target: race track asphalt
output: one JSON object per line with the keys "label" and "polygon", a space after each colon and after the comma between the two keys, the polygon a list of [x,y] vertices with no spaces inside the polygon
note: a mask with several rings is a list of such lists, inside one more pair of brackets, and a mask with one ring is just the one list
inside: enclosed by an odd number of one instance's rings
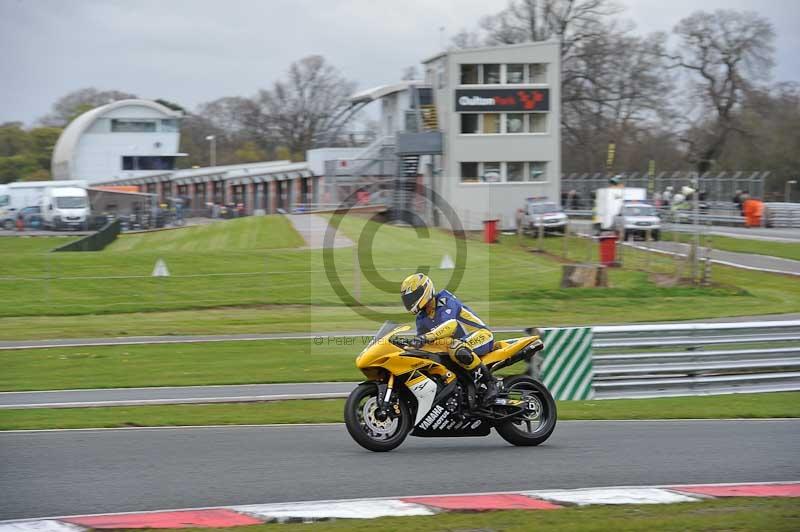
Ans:
{"label": "race track asphalt", "polygon": [[549,441],[537,448],[514,448],[495,435],[483,438],[445,439],[410,438],[392,453],[370,453],[351,441],[343,425],[91,430],[0,433],[0,519],[308,500],[620,485],[800,480],[800,420],[715,420],[707,421],[562,421]]}

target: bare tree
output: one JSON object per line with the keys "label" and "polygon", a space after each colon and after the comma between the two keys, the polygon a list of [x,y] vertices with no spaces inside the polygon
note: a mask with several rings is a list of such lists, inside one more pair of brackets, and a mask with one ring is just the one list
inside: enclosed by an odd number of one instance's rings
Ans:
{"label": "bare tree", "polygon": [[586,39],[580,46],[580,50],[562,74],[562,128],[565,153],[572,153],[583,161],[584,170],[596,170],[604,166],[606,146],[613,141],[617,147],[617,160],[624,165],[639,164],[638,160],[630,160],[642,130],[669,121],[668,103],[672,89],[672,82],[662,57],[666,37],[662,33],[639,37],[630,34],[627,27],[614,22],[603,24],[605,29]]}
{"label": "bare tree", "polygon": [[741,109],[737,114],[737,123],[747,134],[733,135],[729,140],[724,151],[717,160],[717,168],[728,171],[768,169],[770,173],[765,187],[773,193],[775,199],[784,199],[786,181],[800,177],[800,137],[797,133],[800,122],[800,84],[783,82],[766,88],[746,88],[742,102]]}
{"label": "bare tree", "polygon": [[481,46],[481,38],[477,31],[472,30],[462,29],[450,39],[451,47],[457,49],[475,48]]}
{"label": "bare tree", "polygon": [[414,65],[406,67],[403,71],[401,79],[405,81],[408,80],[415,80],[419,78],[417,67]]}
{"label": "bare tree", "polygon": [[745,90],[760,80],[767,79],[773,63],[773,43],[775,35],[771,24],[768,20],[754,12],[744,12],[726,9],[709,12],[699,11],[680,21],[672,31],[680,38],[681,46],[672,56],[675,67],[680,67],[687,73],[693,102],[698,110],[695,121],[688,127],[682,139],[688,146],[687,158],[702,173],[708,171],[715,160],[719,158],[733,132],[745,133],[738,120],[736,112],[741,105]]}
{"label": "bare tree", "polygon": [[95,107],[119,100],[137,98],[137,95],[115,90],[106,90],[102,91],[92,87],[88,87],[74,91],[62,97],[53,104],[51,112],[40,119],[39,122],[44,126],[63,127],[78,115]]}
{"label": "bare tree", "polygon": [[497,14],[483,17],[479,24],[486,34],[486,45],[509,44],[532,41],[541,41],[553,38],[562,40],[562,53],[567,57],[572,47],[587,37],[597,34],[597,22],[621,12],[622,8],[611,0],[510,0],[508,6]]}
{"label": "bare tree", "polygon": [[337,69],[326,63],[322,56],[312,55],[291,64],[286,80],[276,81],[272,89],[260,91],[256,98],[264,114],[269,117],[272,125],[271,132],[280,143],[288,147],[293,157],[300,158],[304,157],[306,151],[328,140],[351,117],[343,112],[348,106],[350,97],[355,89],[355,84],[345,79]]}

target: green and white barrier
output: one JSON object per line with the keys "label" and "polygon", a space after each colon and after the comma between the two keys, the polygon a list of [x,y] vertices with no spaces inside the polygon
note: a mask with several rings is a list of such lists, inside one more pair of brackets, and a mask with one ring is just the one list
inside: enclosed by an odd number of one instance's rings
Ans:
{"label": "green and white barrier", "polygon": [[542,337],[545,347],[541,354],[542,362],[538,370],[539,377],[557,400],[574,400],[591,399],[593,394],[592,383],[593,373],[592,350],[593,331],[591,327],[576,327],[572,328],[542,329]]}

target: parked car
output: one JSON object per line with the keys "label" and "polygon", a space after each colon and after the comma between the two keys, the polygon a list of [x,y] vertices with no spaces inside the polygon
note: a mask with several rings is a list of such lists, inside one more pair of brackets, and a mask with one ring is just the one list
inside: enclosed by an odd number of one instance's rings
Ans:
{"label": "parked car", "polygon": [[564,234],[568,221],[568,217],[564,212],[563,208],[554,202],[543,199],[529,198],[522,216],[522,226],[523,230],[532,232],[537,234],[541,226],[545,232],[553,232]]}
{"label": "parked car", "polygon": [[21,209],[17,215],[22,217],[24,226],[25,228],[38,229],[42,227],[42,221],[41,208],[38,206],[29,206]]}
{"label": "parked car", "polygon": [[618,234],[625,240],[638,237],[645,239],[649,236],[653,240],[660,240],[661,220],[655,207],[649,204],[642,202],[625,202],[620,213],[615,219],[615,227]]}

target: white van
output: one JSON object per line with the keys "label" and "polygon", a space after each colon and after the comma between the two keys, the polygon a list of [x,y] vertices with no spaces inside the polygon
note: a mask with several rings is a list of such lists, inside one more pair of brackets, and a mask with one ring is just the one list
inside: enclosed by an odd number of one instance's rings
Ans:
{"label": "white van", "polygon": [[11,197],[9,191],[8,186],[4,185],[0,185],[0,227],[9,230],[14,228],[15,210],[11,204]]}
{"label": "white van", "polygon": [[622,212],[622,208],[626,202],[639,201],[643,202],[646,198],[646,190],[643,188],[619,187],[599,188],[595,194],[595,205],[593,215],[593,224],[596,232],[616,230],[616,219]]}
{"label": "white van", "polygon": [[13,182],[6,185],[0,185],[0,227],[7,229],[13,229],[19,212],[26,207],[41,206],[43,195],[47,189],[55,187],[86,188],[86,182],[81,180],[63,180],[59,181]]}
{"label": "white van", "polygon": [[79,230],[88,228],[90,213],[87,189],[74,187],[52,187],[45,189],[41,202],[41,210],[44,228],[58,230],[64,228]]}

